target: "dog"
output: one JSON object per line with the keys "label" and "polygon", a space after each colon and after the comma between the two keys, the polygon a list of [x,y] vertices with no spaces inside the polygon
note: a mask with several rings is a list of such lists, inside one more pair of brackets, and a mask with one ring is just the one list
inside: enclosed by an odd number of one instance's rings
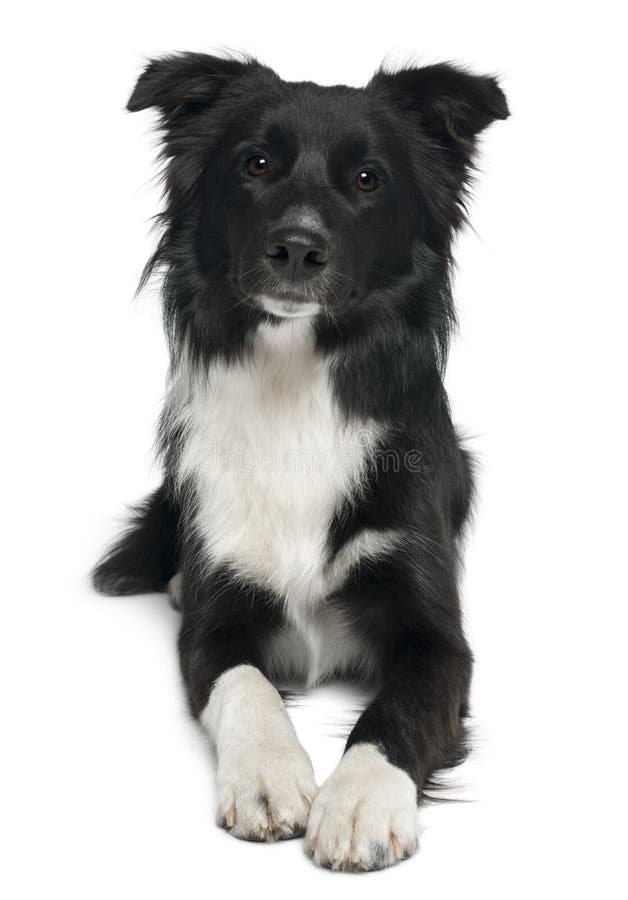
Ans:
{"label": "dog", "polygon": [[[209,734],[217,754],[217,822],[238,838],[267,841],[305,834],[305,849],[318,866],[359,872],[387,867],[411,855],[417,849],[417,807],[434,772],[463,759],[472,656],[463,631],[458,587],[461,545],[473,498],[473,464],[452,423],[442,377],[455,317],[451,291],[452,243],[462,225],[479,132],[510,113],[498,80],[448,64],[378,70],[365,88],[287,82],[255,59],[184,53],[153,59],[141,74],[127,106],[130,111],[157,109],[163,144],[165,199],[161,237],[142,277],[160,274],[170,361],[167,395],[158,431],[164,482],[135,510],[129,526],[92,572],[96,589],[114,595],[168,590],[182,616],[177,648],[191,713]],[[337,768],[320,790],[277,688],[288,682],[312,686],[340,676],[371,683],[375,697],[358,718]]]}

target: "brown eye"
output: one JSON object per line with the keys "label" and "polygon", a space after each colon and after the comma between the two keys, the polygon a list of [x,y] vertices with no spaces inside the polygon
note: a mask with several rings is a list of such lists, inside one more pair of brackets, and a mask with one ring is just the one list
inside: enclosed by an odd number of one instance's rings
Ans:
{"label": "brown eye", "polygon": [[252,176],[260,176],[266,174],[268,170],[268,161],[266,157],[262,155],[256,155],[249,158],[245,164],[247,173]]}
{"label": "brown eye", "polygon": [[356,179],[356,183],[358,188],[363,191],[368,192],[372,191],[378,188],[380,183],[379,179],[373,171],[364,168],[358,175]]}

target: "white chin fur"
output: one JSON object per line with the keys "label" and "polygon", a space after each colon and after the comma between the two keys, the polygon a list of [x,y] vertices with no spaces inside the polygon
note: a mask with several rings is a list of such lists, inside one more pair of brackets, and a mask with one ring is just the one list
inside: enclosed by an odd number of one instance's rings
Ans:
{"label": "white chin fur", "polygon": [[311,301],[300,301],[289,299],[281,299],[270,297],[266,295],[261,295],[257,297],[257,301],[262,308],[267,312],[278,317],[285,318],[295,318],[310,317],[320,312],[321,308],[319,303]]}

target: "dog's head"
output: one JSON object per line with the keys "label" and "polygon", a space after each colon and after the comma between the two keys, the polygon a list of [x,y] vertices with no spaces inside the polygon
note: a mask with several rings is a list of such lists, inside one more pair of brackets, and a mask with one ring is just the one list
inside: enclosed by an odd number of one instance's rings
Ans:
{"label": "dog's head", "polygon": [[421,316],[421,288],[447,269],[452,234],[463,220],[465,183],[472,164],[477,134],[494,120],[509,115],[505,98],[493,77],[477,77],[447,64],[377,73],[365,89],[286,82],[259,62],[224,59],[201,54],[182,54],[152,61],[141,75],[127,107],[133,111],[157,106],[163,130],[167,197],[166,227],[155,262],[166,264],[176,285],[176,317],[204,319],[216,314],[294,316],[328,313],[335,325],[366,309],[415,305],[413,316]]}

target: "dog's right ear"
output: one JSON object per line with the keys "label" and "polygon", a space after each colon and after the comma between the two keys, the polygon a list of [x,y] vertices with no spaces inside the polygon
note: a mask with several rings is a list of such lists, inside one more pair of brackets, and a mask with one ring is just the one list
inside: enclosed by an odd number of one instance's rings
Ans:
{"label": "dog's right ear", "polygon": [[199,53],[186,52],[162,57],[150,61],[139,78],[126,108],[133,112],[155,107],[159,110],[165,123],[172,124],[181,117],[185,117],[209,107],[226,85],[248,72],[262,67],[257,61],[250,59],[241,60],[230,58],[222,58]]}

